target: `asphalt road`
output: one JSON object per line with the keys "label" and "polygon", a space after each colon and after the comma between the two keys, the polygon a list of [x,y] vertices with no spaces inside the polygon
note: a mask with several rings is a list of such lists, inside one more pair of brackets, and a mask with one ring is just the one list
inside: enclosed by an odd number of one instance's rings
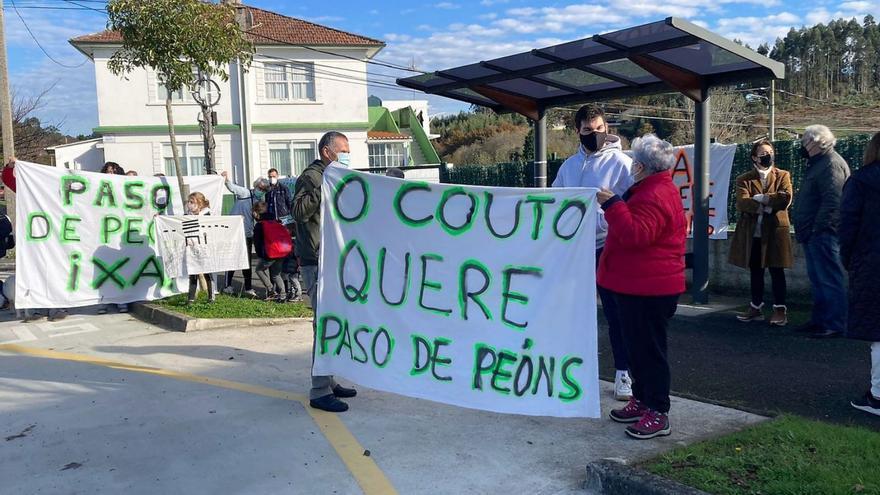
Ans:
{"label": "asphalt road", "polygon": [[[880,431],[880,418],[854,409],[849,405],[849,401],[862,395],[869,388],[870,368],[869,343],[845,339],[815,340],[795,332],[793,325],[780,329],[758,322],[745,324],[737,321],[734,312],[724,312],[693,318],[675,316],[669,332],[669,347],[673,394],[763,414],[788,413],[835,423],[861,425]],[[605,322],[600,316],[600,375],[606,379],[613,379],[613,367]],[[804,320],[804,313],[795,316],[795,324]]]}

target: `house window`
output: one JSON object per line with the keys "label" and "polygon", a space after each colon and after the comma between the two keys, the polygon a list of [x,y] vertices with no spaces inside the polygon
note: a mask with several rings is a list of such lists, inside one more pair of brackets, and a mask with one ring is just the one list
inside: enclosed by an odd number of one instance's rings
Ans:
{"label": "house window", "polygon": [[315,101],[315,91],[314,70],[312,64],[265,63],[265,93],[267,100],[278,101]]}
{"label": "house window", "polygon": [[298,177],[312,161],[314,161],[317,155],[316,150],[316,145],[314,141],[280,141],[269,143],[269,162],[270,168],[278,169],[279,175]]}
{"label": "house window", "polygon": [[[187,88],[182,88],[178,90],[171,93],[171,102],[182,102],[187,101],[190,99]],[[162,102],[165,102],[168,94],[166,88],[164,84],[158,81],[157,86],[157,99]]]}
{"label": "house window", "polygon": [[369,165],[371,168],[384,167],[403,167],[408,165],[408,155],[405,143],[377,143],[375,144],[369,144]]}
{"label": "house window", "polygon": [[[178,143],[178,154],[183,174],[188,176],[205,174],[204,167],[205,163],[203,143]],[[163,147],[163,159],[165,166],[165,173],[169,176],[176,176],[175,168],[171,145],[166,143]]]}

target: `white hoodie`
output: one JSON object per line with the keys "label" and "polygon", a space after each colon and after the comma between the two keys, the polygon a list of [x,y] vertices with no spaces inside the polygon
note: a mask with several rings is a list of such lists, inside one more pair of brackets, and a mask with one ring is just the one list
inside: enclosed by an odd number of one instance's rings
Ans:
{"label": "white hoodie", "polygon": [[[621,197],[634,183],[631,174],[632,159],[623,152],[619,137],[608,134],[603,148],[594,153],[589,153],[580,145],[577,153],[569,158],[562,164],[551,187],[575,187],[608,188]],[[597,208],[598,214],[596,236],[596,249],[604,247],[608,227],[601,208]]]}

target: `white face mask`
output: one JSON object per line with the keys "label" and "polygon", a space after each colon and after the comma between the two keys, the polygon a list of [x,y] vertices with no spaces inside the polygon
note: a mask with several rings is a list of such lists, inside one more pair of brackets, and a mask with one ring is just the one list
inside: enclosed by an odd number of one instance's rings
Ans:
{"label": "white face mask", "polygon": [[350,168],[351,164],[351,158],[350,153],[341,152],[337,154],[337,159],[336,161],[347,168]]}
{"label": "white face mask", "polygon": [[278,180],[278,178],[276,177],[271,177],[270,180],[270,184],[275,185],[277,184]]}

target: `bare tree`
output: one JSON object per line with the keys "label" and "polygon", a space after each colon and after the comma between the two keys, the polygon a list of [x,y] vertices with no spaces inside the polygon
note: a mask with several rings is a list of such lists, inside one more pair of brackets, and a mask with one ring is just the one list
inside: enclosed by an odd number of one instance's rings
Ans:
{"label": "bare tree", "polygon": [[48,155],[45,150],[48,147],[63,143],[66,137],[58,130],[64,122],[43,123],[34,114],[46,106],[45,97],[56,88],[57,80],[36,93],[24,97],[15,87],[12,92],[12,108],[14,141],[17,159],[41,163],[48,163]]}

